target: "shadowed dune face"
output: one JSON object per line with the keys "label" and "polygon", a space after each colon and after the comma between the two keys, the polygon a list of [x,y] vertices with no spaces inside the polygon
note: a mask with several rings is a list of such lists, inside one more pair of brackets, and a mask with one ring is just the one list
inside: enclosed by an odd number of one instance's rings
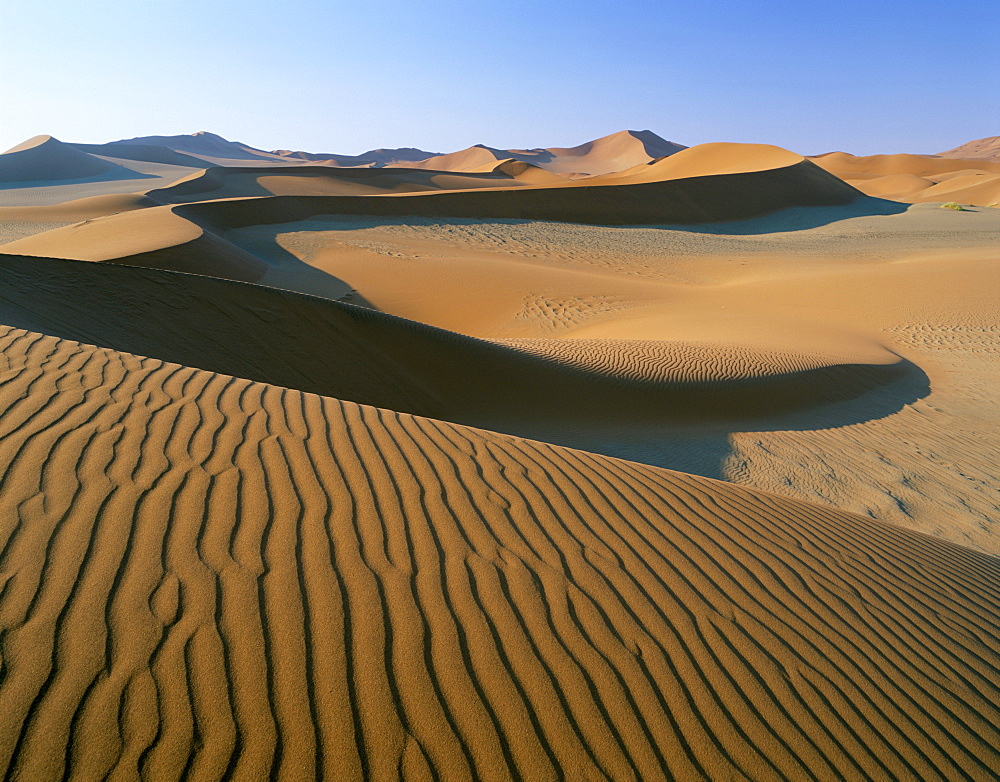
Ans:
{"label": "shadowed dune face", "polygon": [[657,181],[611,185],[579,183],[560,187],[528,187],[513,189],[485,189],[469,192],[418,193],[376,198],[341,196],[319,197],[278,197],[248,201],[220,201],[186,205],[177,212],[194,220],[206,221],[222,230],[272,222],[284,222],[324,214],[390,216],[496,218],[546,220],[610,225],[671,223],[688,224],[749,219],[794,206],[845,205],[864,197],[860,192],[806,160],[781,168],[723,175],[694,176]]}
{"label": "shadowed dune face", "polygon": [[926,380],[917,368],[886,351],[800,354],[685,342],[559,340],[483,341],[334,301],[215,279],[160,271],[28,257],[2,256],[0,263],[0,322],[185,364],[354,401],[476,425],[505,428],[537,423],[628,420],[669,421],[721,421],[780,413],[858,398],[883,387],[895,387],[900,395],[888,397],[886,413],[926,391]]}
{"label": "shadowed dune face", "polygon": [[131,772],[157,779],[269,778],[615,778],[988,778],[1000,762],[999,560],[871,520],[689,476],[254,383],[6,328],[1,335],[0,401],[6,426],[0,441],[0,624],[4,666],[0,689],[0,766],[13,778],[36,779]]}
{"label": "shadowed dune face", "polygon": [[145,175],[78,150],[50,136],[37,136],[17,146],[0,155],[0,188],[20,187],[28,183],[47,183],[85,180],[142,179]]}
{"label": "shadowed dune face", "polygon": [[[484,171],[463,173],[408,169],[336,169],[314,166],[279,167],[275,166],[230,168],[219,166],[208,169],[167,187],[148,191],[147,196],[160,204],[180,204],[227,198],[265,197],[274,195],[307,196],[340,195],[384,195],[398,193],[504,187],[515,187],[533,178],[524,176],[525,170],[508,171],[494,164]],[[563,181],[560,177],[548,174],[547,181]]]}

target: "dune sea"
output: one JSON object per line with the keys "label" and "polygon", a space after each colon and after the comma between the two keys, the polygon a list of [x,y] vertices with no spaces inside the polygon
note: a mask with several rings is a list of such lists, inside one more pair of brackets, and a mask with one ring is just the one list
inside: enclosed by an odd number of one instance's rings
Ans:
{"label": "dune sea", "polygon": [[768,144],[681,144],[631,129],[575,146],[507,150],[478,144],[449,154],[406,147],[350,155],[259,149],[206,132],[82,144],[39,135],[0,155],[0,763],[4,779],[977,780],[1000,778],[1000,207],[1000,136],[932,155],[803,155]]}

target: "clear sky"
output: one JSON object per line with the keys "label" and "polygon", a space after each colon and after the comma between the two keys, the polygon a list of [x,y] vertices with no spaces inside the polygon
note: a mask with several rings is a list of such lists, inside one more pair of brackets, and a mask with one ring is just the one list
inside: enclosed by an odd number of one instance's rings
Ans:
{"label": "clear sky", "polygon": [[141,135],[210,131],[260,147],[355,154],[373,147],[415,146],[434,151],[452,151],[477,142],[499,147],[569,146],[622,129],[648,129],[685,145],[714,141],[767,142],[809,154],[840,149],[859,154],[906,151],[932,153],[1000,131],[1000,0],[953,2],[918,0],[706,0],[520,0],[490,3],[475,0],[96,0],[0,0],[0,148],[44,132],[67,141],[98,142]]}

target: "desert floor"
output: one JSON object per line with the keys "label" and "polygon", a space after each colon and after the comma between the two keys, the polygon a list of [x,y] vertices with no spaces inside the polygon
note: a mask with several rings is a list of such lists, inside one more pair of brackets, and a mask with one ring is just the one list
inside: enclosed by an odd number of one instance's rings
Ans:
{"label": "desert floor", "polygon": [[[676,151],[635,133],[495,162],[478,148],[391,168],[325,168],[244,151],[239,164],[185,147],[120,159],[42,137],[0,159],[0,313],[0,764],[8,779],[997,779],[1000,766],[1000,209],[974,202],[954,210],[927,199],[958,176],[993,198],[991,164],[955,160],[807,159],[764,145],[705,145]],[[916,203],[874,197],[902,181]]]}

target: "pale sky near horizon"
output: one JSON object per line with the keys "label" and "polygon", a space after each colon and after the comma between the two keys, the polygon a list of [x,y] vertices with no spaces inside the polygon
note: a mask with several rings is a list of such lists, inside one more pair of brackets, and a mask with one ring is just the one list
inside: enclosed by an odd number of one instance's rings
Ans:
{"label": "pale sky near horizon", "polygon": [[957,4],[916,0],[791,2],[787,0],[717,0],[713,2],[565,0],[507,2],[364,0],[303,1],[167,0],[0,0],[0,150],[42,133],[64,140],[95,143],[143,135],[167,135],[207,130],[254,146],[352,154],[376,147],[414,146],[443,153],[478,143],[499,147],[571,146],[622,129],[648,129],[686,146],[713,141],[763,142],[810,154],[840,149],[857,154],[942,151],[973,139],[1000,134],[1000,0]]}

